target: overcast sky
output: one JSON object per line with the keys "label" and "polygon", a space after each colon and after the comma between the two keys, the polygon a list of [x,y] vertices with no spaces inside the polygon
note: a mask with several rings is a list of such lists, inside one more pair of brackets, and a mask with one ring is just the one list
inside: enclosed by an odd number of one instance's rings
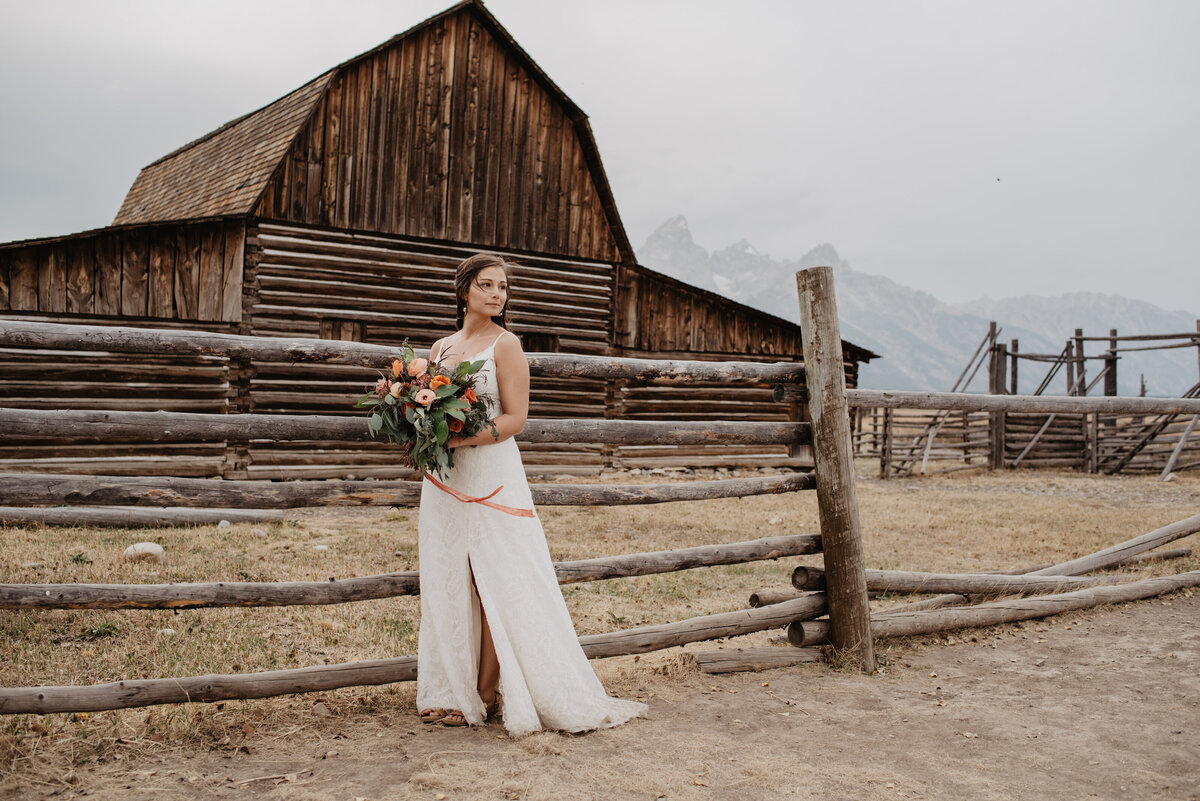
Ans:
{"label": "overcast sky", "polygon": [[[1170,309],[1200,310],[1200,3],[1191,0],[940,2],[706,2],[698,0],[490,0],[488,7],[556,83],[589,115],[622,218],[635,248],[667,217],[684,214],[698,243],[713,251],[743,239],[776,258],[795,258],[827,241],[857,270],[884,275],[952,302],[975,298],[1091,290],[1145,299]],[[0,15],[0,242],[106,226],[141,166],[231,119],[267,104],[330,68],[449,6],[449,0],[369,0],[264,2],[135,0],[4,2]]]}

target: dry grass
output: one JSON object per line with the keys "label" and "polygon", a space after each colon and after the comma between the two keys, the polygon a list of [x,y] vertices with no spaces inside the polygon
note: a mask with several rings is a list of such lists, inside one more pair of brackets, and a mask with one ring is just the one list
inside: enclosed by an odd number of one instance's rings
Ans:
{"label": "dry grass", "polygon": [[[866,462],[860,464],[860,505],[869,567],[955,571],[1013,567],[1066,559],[1102,548],[1200,510],[1200,475],[1184,475],[1165,485],[1148,476],[1101,477],[1062,472],[959,473],[879,482]],[[95,683],[131,678],[256,671],[415,653],[418,603],[414,597],[326,607],[118,612],[93,611],[0,612],[0,686]],[[317,580],[416,568],[416,510],[344,510],[304,516],[282,525],[129,530],[10,527],[0,530],[0,583],[60,582],[117,583],[204,581]],[[386,725],[409,719],[413,685],[340,690],[318,697],[335,715],[313,716],[314,696],[96,713],[0,718],[0,791],[19,782],[53,788],[89,766],[201,746],[233,752],[246,741],[288,737],[292,731],[334,729],[343,715],[358,710]],[[804,494],[619,508],[547,508],[540,510],[555,559],[662,549],[818,530],[815,494]],[[794,559],[566,586],[563,592],[581,635],[745,607],[750,592],[786,584]],[[654,656],[608,660],[598,666],[602,677],[617,694],[673,697],[671,675],[692,670],[677,649]],[[128,543],[158,541],[166,550],[166,563],[152,567],[126,564],[119,557]],[[1157,573],[1196,569],[1200,559],[1194,557],[1145,569]],[[532,738],[525,749],[554,748],[554,738]],[[820,564],[818,555],[798,561]],[[832,668],[813,666],[814,676]],[[749,639],[765,644],[766,634]]]}

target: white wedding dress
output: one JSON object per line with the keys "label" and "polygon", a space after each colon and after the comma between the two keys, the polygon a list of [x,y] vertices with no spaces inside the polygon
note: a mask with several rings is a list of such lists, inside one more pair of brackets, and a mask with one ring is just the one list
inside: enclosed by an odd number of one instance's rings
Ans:
{"label": "white wedding dress", "polygon": [[[513,737],[546,729],[576,732],[615,726],[646,713],[646,704],[608,696],[581,648],[557,581],[539,518],[523,517],[456,498],[424,478],[419,521],[419,554],[421,609],[418,651],[417,707],[461,710],[469,723],[480,724],[486,715],[477,688],[481,630],[480,602],[486,613],[500,667],[500,688],[504,726]],[[471,498],[482,498],[503,487],[490,501],[512,509],[534,509],[518,447],[511,437],[499,443],[455,449],[454,465],[442,483]],[[492,418],[501,412],[493,352],[498,339],[470,360],[487,359],[477,376],[476,395],[487,403]],[[479,593],[472,587],[471,570]]]}

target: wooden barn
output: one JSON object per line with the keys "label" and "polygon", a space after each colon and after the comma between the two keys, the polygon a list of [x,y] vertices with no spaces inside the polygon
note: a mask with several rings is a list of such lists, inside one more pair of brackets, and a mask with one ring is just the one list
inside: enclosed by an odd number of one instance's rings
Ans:
{"label": "wooden barn", "polygon": [[[348,340],[425,347],[454,328],[451,276],[458,261],[479,249],[502,253],[516,262],[509,319],[528,350],[696,359],[801,360],[800,327],[639,266],[625,233],[585,114],[547,77],[478,0],[467,0],[313,79],[287,95],[168,154],[141,170],[109,228],[0,245],[0,315],[10,318]],[[109,355],[0,349],[1,405],[18,407],[235,412],[345,413],[372,376],[350,366],[255,362],[224,358]],[[0,469],[128,475],[214,476],[268,479],[398,475],[391,449],[336,442],[82,445],[48,439],[43,444],[0,445]],[[535,381],[531,417],[590,416],[696,419],[787,419],[798,410],[771,401],[771,388],[631,386],[587,380]],[[625,448],[559,443],[526,446],[526,464],[540,472],[595,472],[605,465],[800,464],[780,450],[722,448],[722,462],[705,456],[702,449]],[[857,365],[875,354],[844,342],[848,385],[856,385]]]}

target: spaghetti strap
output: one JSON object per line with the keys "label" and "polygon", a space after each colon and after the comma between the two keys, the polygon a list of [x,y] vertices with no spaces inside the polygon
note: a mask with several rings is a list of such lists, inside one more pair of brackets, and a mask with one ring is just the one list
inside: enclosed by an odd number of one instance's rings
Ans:
{"label": "spaghetti strap", "polygon": [[493,349],[503,336],[511,332],[504,330],[496,338],[491,345],[490,348]]}

